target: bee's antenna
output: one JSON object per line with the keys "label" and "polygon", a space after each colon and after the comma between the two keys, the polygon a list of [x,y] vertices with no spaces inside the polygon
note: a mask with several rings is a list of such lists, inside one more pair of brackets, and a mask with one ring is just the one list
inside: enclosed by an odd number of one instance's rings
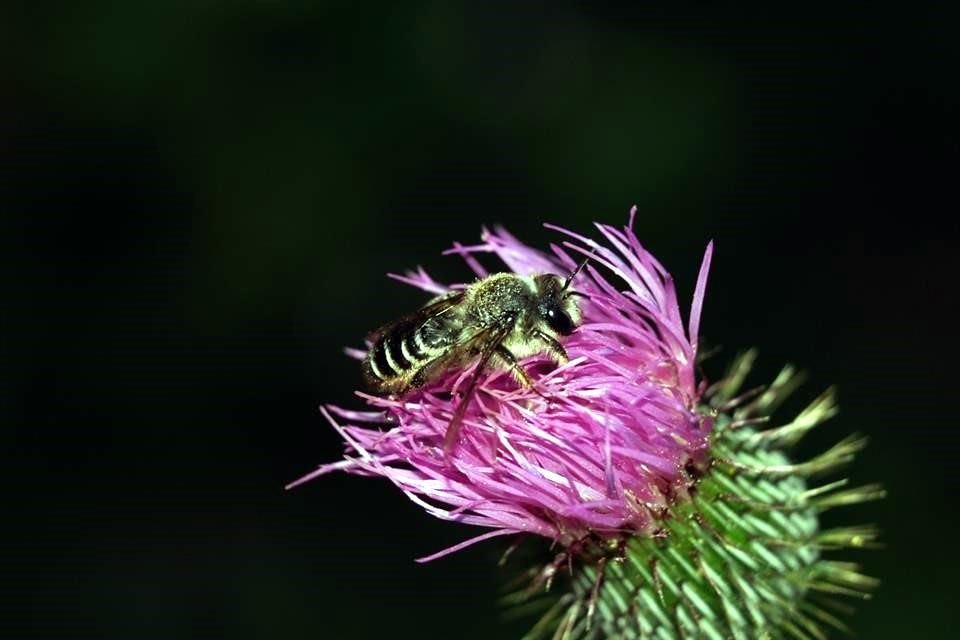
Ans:
{"label": "bee's antenna", "polygon": [[567,290],[575,277],[579,274],[596,252],[596,248],[595,246],[586,257],[567,278],[561,290],[562,293]]}

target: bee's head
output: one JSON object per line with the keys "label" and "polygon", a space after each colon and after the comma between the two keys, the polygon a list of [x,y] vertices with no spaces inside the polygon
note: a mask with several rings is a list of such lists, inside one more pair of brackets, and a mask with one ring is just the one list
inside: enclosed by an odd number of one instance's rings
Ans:
{"label": "bee's head", "polygon": [[535,275],[534,281],[537,288],[537,316],[558,335],[566,336],[571,334],[579,321],[580,315],[573,291],[569,290],[567,283],[563,278],[552,274]]}

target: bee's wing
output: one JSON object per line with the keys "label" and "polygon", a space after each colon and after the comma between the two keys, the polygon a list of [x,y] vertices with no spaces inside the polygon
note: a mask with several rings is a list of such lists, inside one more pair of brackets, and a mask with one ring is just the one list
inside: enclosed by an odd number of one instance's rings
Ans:
{"label": "bee's wing", "polygon": [[462,426],[462,420],[475,392],[477,383],[484,370],[497,349],[512,329],[512,325],[502,325],[482,330],[470,338],[464,343],[463,348],[467,350],[479,346],[480,350],[480,356],[476,366],[468,381],[467,385],[448,425],[444,440],[444,450],[449,454],[455,445]]}
{"label": "bee's wing", "polygon": [[368,339],[371,343],[375,343],[377,339],[390,331],[395,327],[402,325],[417,326],[429,319],[444,313],[451,308],[459,304],[463,299],[465,292],[461,290],[445,294],[433,299],[424,306],[417,310],[401,317],[380,327],[369,334]]}

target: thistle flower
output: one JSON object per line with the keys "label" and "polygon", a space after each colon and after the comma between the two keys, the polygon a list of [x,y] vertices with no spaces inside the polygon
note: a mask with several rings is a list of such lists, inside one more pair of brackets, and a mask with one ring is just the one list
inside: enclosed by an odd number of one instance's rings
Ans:
{"label": "thistle flower", "polygon": [[[480,245],[455,245],[445,253],[461,256],[478,278],[489,275],[479,258],[491,253],[516,274],[570,274],[585,255],[590,260],[573,285],[582,298],[580,326],[563,344],[571,360],[559,367],[545,355],[533,355],[521,363],[535,381],[534,389],[519,385],[508,371],[483,371],[472,402],[465,408],[458,446],[445,452],[444,437],[475,364],[446,374],[428,385],[397,399],[358,393],[370,407],[362,412],[329,405],[320,410],[346,442],[345,459],[323,465],[289,487],[333,471],[385,477],[433,516],[490,530],[418,561],[430,561],[491,537],[523,533],[547,538],[561,550],[555,558],[527,571],[525,584],[504,599],[513,606],[545,600],[547,610],[528,636],[692,638],[823,637],[822,624],[843,628],[843,622],[810,595],[814,592],[864,597],[875,584],[852,564],[824,559],[821,553],[832,548],[870,546],[877,535],[870,526],[819,531],[817,514],[826,508],[865,501],[883,495],[876,485],[843,491],[844,480],[808,489],[805,478],[846,463],[865,441],[851,437],[807,463],[790,464],[782,450],[835,412],[833,392],[825,393],[791,422],[762,432],[756,428],[798,383],[796,372],[788,366],[768,389],[737,395],[755,357],[752,351],[739,356],[724,378],[710,386],[697,379],[697,339],[713,245],[707,245],[686,325],[683,321],[671,276],[640,244],[632,230],[635,207],[625,228],[597,224],[602,243],[549,224],[564,240],[548,254],[528,247],[501,228],[483,232]],[[393,278],[436,295],[466,286],[439,284],[422,269]],[[349,355],[362,359],[364,351],[348,350]]]}

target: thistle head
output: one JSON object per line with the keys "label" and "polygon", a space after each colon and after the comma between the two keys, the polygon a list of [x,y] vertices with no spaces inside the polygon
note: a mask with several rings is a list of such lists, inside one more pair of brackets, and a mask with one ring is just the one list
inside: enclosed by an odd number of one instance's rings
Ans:
{"label": "thistle head", "polygon": [[[358,393],[368,406],[362,411],[327,404],[320,410],[346,442],[345,458],[322,466],[289,486],[335,471],[386,478],[434,517],[488,529],[460,544],[419,559],[431,560],[494,536],[522,534],[549,539],[559,554],[528,572],[528,584],[506,597],[514,605],[543,598],[547,610],[529,636],[686,638],[822,637],[822,627],[844,625],[816,595],[866,597],[876,581],[859,573],[855,564],[831,560],[824,554],[838,548],[872,546],[877,533],[869,526],[819,530],[818,515],[822,510],[881,497],[883,491],[873,485],[849,490],[843,480],[812,487],[807,480],[848,462],[865,441],[850,437],[811,461],[792,463],[784,451],[812,428],[835,414],[833,391],[824,394],[793,420],[761,431],[778,404],[797,386],[799,378],[790,366],[767,388],[740,392],[755,355],[742,353],[722,378],[710,385],[697,377],[697,338],[713,246],[707,245],[686,322],[682,316],[672,277],[640,243],[632,229],[635,208],[626,227],[598,224],[599,241],[547,224],[559,237],[548,253],[526,246],[503,229],[484,230],[479,245],[455,244],[445,253],[461,257],[478,278],[488,278],[491,263],[501,262],[512,274],[549,278],[576,298],[567,332],[558,330],[567,359],[532,349],[519,363],[534,384],[524,385],[506,367],[482,369],[468,362],[397,398]],[[469,285],[440,284],[421,269],[393,278],[440,297]],[[452,420],[459,422],[455,447],[444,446]],[[541,594],[562,575],[563,587]],[[364,350],[347,350],[361,360]]]}
{"label": "thistle head", "polygon": [[[576,291],[581,318],[572,318],[563,345],[570,360],[559,366],[546,354],[536,354],[522,363],[536,385],[520,386],[505,368],[481,372],[474,399],[464,410],[458,446],[445,456],[443,441],[473,367],[458,368],[428,385],[397,399],[362,394],[370,409],[361,413],[330,405],[323,410],[347,442],[347,459],[320,468],[307,478],[334,470],[386,477],[436,517],[493,529],[495,533],[535,533],[567,545],[586,536],[619,535],[625,531],[652,534],[658,527],[659,514],[694,481],[695,470],[705,464],[713,418],[697,410],[700,395],[695,380],[696,334],[710,254],[708,246],[688,326],[683,322],[673,282],[666,270],[642,247],[631,229],[596,225],[605,240],[602,244],[557,227],[563,241],[546,254],[523,244],[503,229],[484,230],[481,245],[456,245],[446,253],[462,256],[478,278],[490,275],[481,261],[488,253],[513,273],[528,276],[559,275],[558,286]],[[394,278],[436,295],[463,288],[464,284],[439,285],[423,269]]]}

